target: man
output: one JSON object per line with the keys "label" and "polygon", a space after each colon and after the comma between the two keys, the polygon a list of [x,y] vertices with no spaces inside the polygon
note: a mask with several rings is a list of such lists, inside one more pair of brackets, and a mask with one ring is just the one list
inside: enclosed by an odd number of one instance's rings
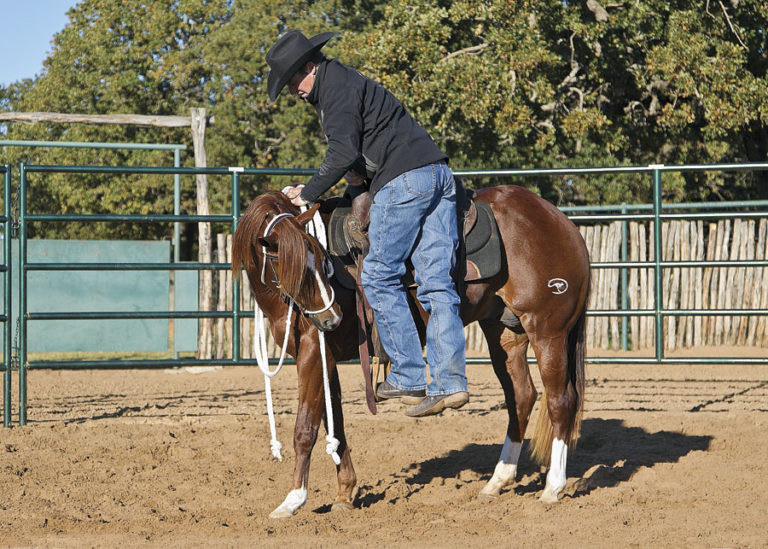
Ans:
{"label": "man", "polygon": [[[424,397],[417,405],[405,411],[408,416],[419,417],[438,413],[447,407],[459,408],[468,402],[463,325],[459,315],[459,300],[452,277],[458,243],[456,211],[456,186],[445,155],[392,94],[377,83],[335,60],[326,59],[320,50],[335,34],[325,33],[309,38],[295,29],[284,34],[267,53],[269,98],[274,102],[284,86],[316,108],[328,145],[327,153],[317,172],[306,185],[285,191],[295,205],[301,206],[314,201],[344,176],[353,184],[355,173],[348,173],[361,157],[373,197],[369,230],[370,250],[364,261],[362,281],[366,296],[375,313],[382,343],[392,362],[389,374],[376,391],[383,398]],[[418,335],[409,307],[402,279],[409,257],[414,267],[418,299],[430,316],[427,328],[426,350],[431,380],[427,383],[426,368]]]}

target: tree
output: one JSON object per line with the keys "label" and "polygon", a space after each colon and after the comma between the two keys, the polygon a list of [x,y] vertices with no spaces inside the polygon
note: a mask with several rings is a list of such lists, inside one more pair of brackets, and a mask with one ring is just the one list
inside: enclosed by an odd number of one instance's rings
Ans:
{"label": "tree", "polygon": [[[705,163],[767,160],[768,156],[767,5],[761,0],[705,0],[705,4],[688,0],[607,3],[552,0],[421,0],[390,2],[366,0],[178,0],[170,4],[85,0],[70,12],[70,24],[58,34],[42,77],[0,91],[1,109],[96,113],[187,114],[190,107],[206,107],[216,120],[206,137],[210,165],[312,168],[320,164],[326,146],[314,111],[286,94],[273,104],[267,98],[265,53],[282,31],[298,27],[308,35],[329,30],[340,32],[323,50],[377,80],[394,92],[450,156],[453,168],[514,168]],[[168,208],[167,182],[134,177],[69,181],[47,177],[33,207],[51,210],[136,212]],[[558,204],[648,202],[651,188],[648,176],[609,175],[514,179]],[[764,174],[665,174],[664,187],[671,201],[767,196]],[[187,131],[66,126],[32,127],[13,124],[9,138],[182,142],[192,146]],[[117,164],[168,164],[159,154],[58,151],[45,153],[46,162]],[[245,178],[242,199],[305,177]],[[213,209],[223,211],[229,194],[229,184],[211,184]],[[185,203],[191,203],[192,179],[184,182]],[[11,157],[40,161],[41,154],[26,152]],[[486,178],[476,185],[511,181]]]}
{"label": "tree", "polygon": [[[766,74],[766,4],[758,0],[709,3],[703,12],[698,1],[651,1],[602,5],[598,2],[471,0],[451,2],[423,0],[388,5],[370,30],[344,40],[343,51],[397,93],[451,155],[453,166],[479,168],[695,163],[766,160],[766,109],[768,105]],[[610,203],[649,199],[648,179],[624,176],[588,177],[528,182],[551,200],[569,202]],[[703,199],[712,192],[727,197],[754,195],[755,180],[748,177],[666,176],[665,185],[673,199]]]}
{"label": "tree", "polygon": [[[217,123],[211,134],[209,153],[223,165],[242,165],[255,167],[310,168],[317,166],[325,153],[325,142],[315,111],[295,98],[284,94],[274,103],[269,100],[265,81],[269,70],[265,60],[265,54],[280,34],[291,28],[299,28],[308,36],[329,30],[339,31],[345,37],[348,29],[359,29],[365,18],[361,9],[372,2],[342,2],[330,0],[316,2],[276,0],[242,0],[233,4],[233,16],[227,27],[213,37],[206,47],[206,60],[222,77],[206,84],[206,93],[216,101],[213,110]],[[278,189],[289,183],[306,181],[306,177],[283,177],[245,180],[243,187],[243,199],[247,200],[267,188]],[[338,51],[342,38],[329,42],[323,50],[332,56]]]}
{"label": "tree", "polygon": [[[759,0],[706,1],[704,10],[690,2],[679,3],[664,14],[663,39],[646,48],[645,64],[637,71],[638,84],[644,94],[631,107],[632,114],[651,127],[650,138],[662,143],[658,155],[662,161],[691,163],[712,162],[765,161],[768,157],[768,41],[766,35],[768,28],[768,4]],[[763,197],[768,196],[765,190],[766,177],[736,176],[726,180],[722,174],[707,174],[688,177],[680,196],[689,199],[709,199],[711,195],[727,198],[746,198],[758,196],[761,185]]]}
{"label": "tree", "polygon": [[[4,94],[3,106],[8,110],[100,114],[188,114],[190,106],[205,105],[204,86],[214,76],[204,63],[201,48],[205,38],[226,22],[231,15],[227,1],[182,0],[171,4],[85,0],[68,11],[70,23],[54,37],[52,54],[45,60],[43,74],[34,80],[12,85]],[[47,175],[32,181],[34,191],[29,196],[29,211],[81,213],[168,213],[173,211],[172,179],[155,176]],[[54,141],[174,142],[187,144],[191,151],[191,136],[188,130],[61,124],[36,125],[12,124],[7,133],[8,138]],[[6,158],[12,162],[117,165],[169,165],[168,152],[142,152],[78,149],[22,150],[7,151]],[[32,234],[42,236],[125,238],[144,238],[170,235],[172,227],[149,224],[122,224],[93,228],[80,223],[64,226],[43,225],[32,228]],[[194,212],[193,179],[183,179],[184,207]]]}

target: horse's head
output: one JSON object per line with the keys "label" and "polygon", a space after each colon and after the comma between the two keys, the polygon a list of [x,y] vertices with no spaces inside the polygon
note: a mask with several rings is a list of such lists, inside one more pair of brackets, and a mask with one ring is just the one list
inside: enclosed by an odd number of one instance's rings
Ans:
{"label": "horse's head", "polygon": [[248,272],[254,289],[260,284],[293,301],[299,309],[311,319],[318,329],[325,331],[333,330],[341,323],[342,315],[339,305],[335,303],[335,293],[330,281],[333,271],[330,257],[318,240],[303,230],[318,209],[318,205],[300,214],[282,193],[267,193],[254,200],[246,211],[238,227],[233,244],[233,266],[243,264]]}

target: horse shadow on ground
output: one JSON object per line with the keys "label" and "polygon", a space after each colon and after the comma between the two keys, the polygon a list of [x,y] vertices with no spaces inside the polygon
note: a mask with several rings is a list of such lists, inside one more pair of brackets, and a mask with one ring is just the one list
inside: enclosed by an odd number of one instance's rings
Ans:
{"label": "horse shadow on ground", "polygon": [[[593,418],[583,420],[579,441],[575,449],[569,451],[567,473],[570,481],[562,493],[564,497],[582,497],[599,488],[613,487],[627,481],[642,467],[650,467],[662,463],[674,463],[692,452],[708,450],[713,437],[689,435],[668,431],[649,432],[639,427],[627,427],[622,420]],[[361,486],[357,503],[361,507],[367,507],[383,500],[395,501],[401,497],[408,497],[435,481],[455,481],[461,483],[478,483],[481,488],[491,477],[502,448],[502,444],[481,444],[471,443],[458,450],[452,450],[445,455],[419,463],[412,463],[389,479],[380,481],[374,486]],[[532,461],[527,439],[523,446],[515,482],[506,490],[523,495],[543,490],[547,470]],[[406,485],[404,494],[402,483]]]}

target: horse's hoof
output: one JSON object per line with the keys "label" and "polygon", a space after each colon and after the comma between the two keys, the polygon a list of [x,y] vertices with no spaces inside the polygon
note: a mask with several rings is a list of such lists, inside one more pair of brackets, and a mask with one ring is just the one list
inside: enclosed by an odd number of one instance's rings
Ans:
{"label": "horse's hoof", "polygon": [[559,502],[558,495],[550,490],[546,489],[545,490],[540,497],[540,501],[544,503],[550,504],[554,504]]}
{"label": "horse's hoof", "polygon": [[332,505],[331,512],[345,512],[353,510],[354,508],[352,504],[348,502],[337,502]]}
{"label": "horse's hoof", "polygon": [[271,512],[268,518],[275,519],[281,519],[293,517],[293,513],[286,509],[279,507]]}
{"label": "horse's hoof", "polygon": [[498,495],[493,494],[489,493],[480,492],[477,497],[477,501],[482,504],[489,504],[494,503],[498,499]]}

